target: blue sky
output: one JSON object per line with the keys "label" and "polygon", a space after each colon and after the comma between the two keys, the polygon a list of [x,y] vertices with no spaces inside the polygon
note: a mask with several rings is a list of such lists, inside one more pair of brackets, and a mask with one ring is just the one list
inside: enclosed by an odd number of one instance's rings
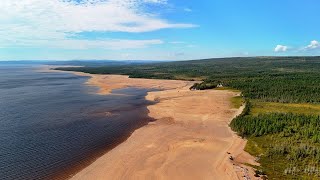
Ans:
{"label": "blue sky", "polygon": [[75,0],[0,0],[0,60],[57,60],[90,59],[135,60],[184,60],[217,57],[282,55],[320,55],[320,34],[319,13],[320,1],[315,0],[200,0]]}

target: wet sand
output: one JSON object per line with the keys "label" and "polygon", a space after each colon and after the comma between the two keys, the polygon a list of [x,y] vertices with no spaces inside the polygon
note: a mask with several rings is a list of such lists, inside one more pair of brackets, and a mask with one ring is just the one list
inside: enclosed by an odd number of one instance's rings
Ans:
{"label": "wet sand", "polygon": [[[93,75],[82,73],[76,73],[78,75],[91,77],[86,84],[100,87],[99,94],[109,94],[112,90],[128,87],[150,88],[161,89],[163,91],[152,92],[148,93],[146,99],[157,103],[148,107],[149,112],[149,116],[157,120],[137,130],[125,141],[98,159],[90,165],[72,177],[71,179],[102,179],[212,179],[255,179],[252,168],[242,165],[245,163],[256,164],[253,157],[243,151],[246,141],[240,138],[230,129],[228,125],[233,118],[242,112],[243,108],[235,109],[231,108],[230,98],[239,94],[231,91],[208,90],[204,91],[190,91],[189,87],[195,82],[161,80],[139,79],[131,79],[126,76],[114,75]],[[235,159],[233,161],[229,160],[230,155]]]}

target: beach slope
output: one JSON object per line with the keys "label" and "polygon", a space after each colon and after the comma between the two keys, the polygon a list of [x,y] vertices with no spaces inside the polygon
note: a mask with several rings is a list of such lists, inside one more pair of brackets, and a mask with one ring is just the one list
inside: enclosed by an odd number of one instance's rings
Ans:
{"label": "beach slope", "polygon": [[[76,180],[93,179],[208,179],[243,179],[244,176],[253,179],[253,169],[243,165],[243,163],[248,163],[255,164],[254,158],[243,150],[246,143],[244,139],[239,138],[234,132],[232,132],[228,125],[233,118],[242,112],[243,106],[239,109],[233,109],[229,99],[239,94],[235,92],[214,90],[198,91],[190,91],[188,88],[193,82],[160,80],[138,79],[131,79],[126,76],[102,75],[91,75],[78,73],[78,75],[92,76],[87,83],[91,85],[95,85],[100,87],[99,94],[107,94],[114,89],[129,87],[154,88],[162,89],[162,91],[150,92],[145,99],[158,102],[148,107],[149,112],[149,116],[157,120],[137,130],[124,142],[113,149],[101,157],[71,178]],[[231,155],[235,160],[229,160]]]}

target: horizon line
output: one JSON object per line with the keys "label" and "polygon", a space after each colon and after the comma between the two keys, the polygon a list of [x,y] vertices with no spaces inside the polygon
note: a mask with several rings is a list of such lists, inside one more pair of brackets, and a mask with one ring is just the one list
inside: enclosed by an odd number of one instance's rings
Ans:
{"label": "horizon line", "polygon": [[155,61],[155,62],[159,61],[163,62],[164,61],[186,61],[205,60],[216,59],[241,58],[256,58],[275,57],[320,57],[320,55],[296,55],[292,56],[284,55],[280,55],[276,56],[234,56],[216,57],[208,58],[194,59],[190,59],[172,60],[158,60],[136,59],[124,60],[126,59],[113,59],[115,60],[109,59],[59,59],[61,60],[53,59],[46,60],[36,59],[30,59],[12,60],[0,60],[0,62],[7,62],[30,61],[39,61],[37,62],[43,61],[45,62],[50,61]]}

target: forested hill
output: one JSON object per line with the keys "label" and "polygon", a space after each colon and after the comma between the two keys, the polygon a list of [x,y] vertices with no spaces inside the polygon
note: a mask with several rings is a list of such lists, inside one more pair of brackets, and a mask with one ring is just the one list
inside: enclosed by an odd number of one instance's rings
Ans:
{"label": "forested hill", "polygon": [[62,70],[78,71],[96,74],[126,74],[133,78],[146,78],[169,79],[196,80],[201,80],[205,81],[201,85],[202,89],[211,88],[218,83],[222,83],[223,85],[241,90],[246,97],[252,99],[259,99],[272,102],[295,102],[320,103],[320,57],[241,57],[237,58],[222,58],[201,60],[185,61],[179,61],[175,62],[132,65],[109,66],[93,67],[88,66],[77,68],[58,68]]}
{"label": "forested hill", "polygon": [[127,74],[133,77],[165,78],[168,79],[189,79],[202,77],[226,77],[224,76],[236,77],[240,75],[260,75],[274,73],[311,72],[309,71],[316,72],[320,69],[320,57],[240,57],[236,58],[218,58],[201,60],[183,61],[168,62],[143,64],[144,65],[138,64],[136,65],[132,64],[128,65],[110,66],[91,67],[90,63],[86,63],[86,67],[82,68],[72,69],[73,70],[79,70],[99,74]]}

